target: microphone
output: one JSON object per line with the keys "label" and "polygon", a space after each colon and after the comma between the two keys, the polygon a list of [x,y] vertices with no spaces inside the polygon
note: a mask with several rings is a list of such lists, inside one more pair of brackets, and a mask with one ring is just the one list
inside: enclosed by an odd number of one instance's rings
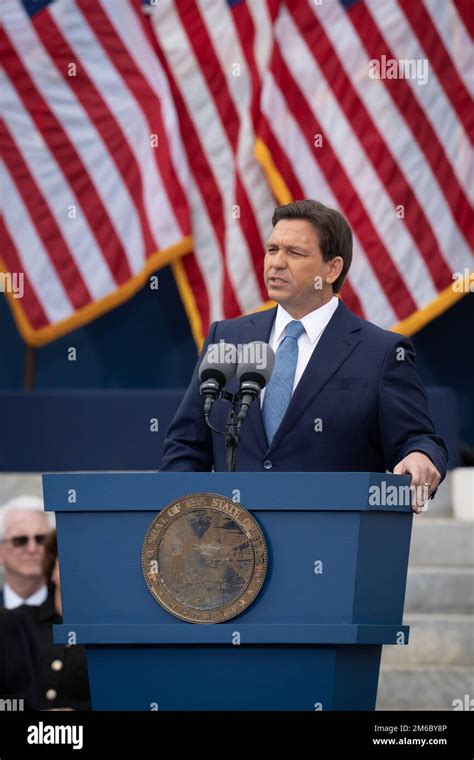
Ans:
{"label": "microphone", "polygon": [[204,398],[204,416],[207,418],[210,414],[214,402],[220,395],[222,389],[233,376],[235,374],[237,366],[237,354],[236,347],[231,344],[227,344],[222,341],[218,344],[210,344],[199,368],[199,378],[201,382],[200,389],[200,393]]}
{"label": "microphone", "polygon": [[246,417],[249,408],[253,401],[259,397],[261,391],[269,381],[272,374],[275,361],[275,354],[271,347],[266,343],[262,341],[255,341],[239,347],[237,377],[240,382],[240,406],[237,417],[237,426],[239,430]]}

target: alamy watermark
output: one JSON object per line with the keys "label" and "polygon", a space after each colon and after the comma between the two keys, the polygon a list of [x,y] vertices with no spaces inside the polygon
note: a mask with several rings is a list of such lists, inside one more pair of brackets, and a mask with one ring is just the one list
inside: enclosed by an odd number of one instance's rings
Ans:
{"label": "alamy watermark", "polygon": [[427,85],[429,76],[429,63],[428,59],[417,58],[415,59],[394,59],[383,55],[378,59],[369,59],[369,79],[411,79],[416,81],[418,85]]}
{"label": "alamy watermark", "polygon": [[474,711],[474,699],[468,694],[464,694],[462,698],[457,698],[452,700],[452,711]]}
{"label": "alamy watermark", "polygon": [[83,726],[75,724],[73,725],[51,725],[39,720],[39,723],[28,726],[27,735],[27,743],[31,745],[59,745],[72,745],[72,750],[78,750],[82,749],[84,745],[83,736]]}
{"label": "alamy watermark", "polygon": [[411,485],[388,485],[385,480],[379,485],[373,485],[369,487],[369,506],[411,506],[414,504],[425,504],[429,499],[429,487],[426,485],[417,486]]}
{"label": "alamy watermark", "polygon": [[267,367],[268,355],[268,345],[262,342],[253,342],[245,344],[229,344],[222,340],[218,343],[209,345],[207,351],[207,359],[210,364],[250,364],[254,365],[260,370]]}
{"label": "alamy watermark", "polygon": [[20,698],[9,698],[5,699],[1,698],[0,701],[0,712],[21,712],[25,710],[24,703],[24,699]]}
{"label": "alamy watermark", "polygon": [[15,299],[19,299],[23,298],[24,292],[24,272],[0,272],[0,292],[7,293],[11,293]]}
{"label": "alamy watermark", "polygon": [[453,272],[452,277],[453,282],[452,287],[453,292],[474,292],[474,271],[469,270],[466,266],[463,272]]}

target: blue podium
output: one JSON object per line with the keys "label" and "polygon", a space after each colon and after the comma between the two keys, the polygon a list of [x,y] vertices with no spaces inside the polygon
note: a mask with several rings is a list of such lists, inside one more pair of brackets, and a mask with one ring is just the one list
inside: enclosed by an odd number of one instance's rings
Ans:
{"label": "blue podium", "polygon": [[[64,622],[55,628],[55,642],[86,645],[93,710],[374,710],[382,644],[408,644],[408,628],[402,624],[412,518],[407,495],[409,477],[377,473],[234,473],[51,474],[42,476],[46,510],[56,511]],[[268,568],[264,584],[253,604],[235,618],[220,624],[194,624],[177,619],[157,603],[146,585],[141,566],[142,545],[147,531],[156,514],[180,497],[203,492],[218,493],[250,510],[262,529],[268,549]]]}

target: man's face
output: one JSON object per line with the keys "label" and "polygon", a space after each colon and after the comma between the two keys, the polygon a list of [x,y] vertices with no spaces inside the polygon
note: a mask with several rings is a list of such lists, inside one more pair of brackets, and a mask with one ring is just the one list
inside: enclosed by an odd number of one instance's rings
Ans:
{"label": "man's face", "polygon": [[[5,540],[0,543],[0,562],[4,565],[7,575],[12,574],[25,578],[37,578],[43,576],[42,565],[44,554],[44,547],[36,542],[35,536],[44,536],[48,533],[49,528],[46,516],[39,512],[11,512],[6,515],[6,523]],[[12,540],[23,536],[28,537],[28,541],[23,546],[15,546]]]}
{"label": "man's face", "polygon": [[[290,219],[277,222],[267,243],[264,264],[264,277],[269,297],[281,305],[291,313],[303,315],[317,308],[332,296],[332,286],[327,279],[334,268],[335,261],[324,262],[320,248],[318,235],[312,224],[306,220],[294,220]],[[343,261],[337,256],[338,261]]]}

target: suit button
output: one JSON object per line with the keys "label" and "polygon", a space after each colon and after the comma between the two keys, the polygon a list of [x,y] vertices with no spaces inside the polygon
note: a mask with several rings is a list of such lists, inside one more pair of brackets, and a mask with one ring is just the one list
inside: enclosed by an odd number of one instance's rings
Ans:
{"label": "suit button", "polygon": [[48,689],[48,690],[45,695],[47,699],[51,701],[55,699],[57,696],[57,691],[54,689]]}
{"label": "suit button", "polygon": [[272,464],[271,460],[264,460],[263,465],[263,467],[267,470],[271,469],[273,465]]}
{"label": "suit button", "polygon": [[63,662],[60,660],[53,660],[51,664],[51,669],[54,671],[60,671],[63,667]]}

